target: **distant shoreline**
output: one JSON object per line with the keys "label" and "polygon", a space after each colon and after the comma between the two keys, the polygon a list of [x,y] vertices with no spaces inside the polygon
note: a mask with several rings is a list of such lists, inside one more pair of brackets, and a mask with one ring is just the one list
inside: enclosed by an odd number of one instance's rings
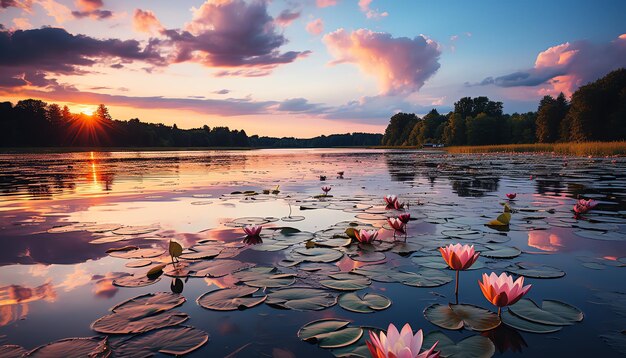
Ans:
{"label": "distant shoreline", "polygon": [[[272,149],[353,149],[410,149],[405,147],[393,148],[382,148],[371,146],[354,146],[350,147],[342,146],[336,147],[12,147],[0,148],[0,154],[17,154],[40,153],[72,153],[95,152],[133,152],[182,151],[246,151]],[[419,148],[409,148],[412,149],[421,149]]]}
{"label": "distant shoreline", "polygon": [[502,153],[553,153],[563,155],[586,156],[611,156],[615,155],[622,156],[626,156],[626,141],[620,141],[616,142],[577,142],[555,143],[514,144],[475,146],[456,146],[442,148],[449,153],[458,154]]}

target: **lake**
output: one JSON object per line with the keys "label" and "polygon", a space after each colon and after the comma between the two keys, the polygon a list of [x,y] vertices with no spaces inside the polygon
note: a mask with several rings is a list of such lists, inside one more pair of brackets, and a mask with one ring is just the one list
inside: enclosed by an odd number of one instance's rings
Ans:
{"label": "lake", "polygon": [[[339,149],[284,150],[107,152],[0,154],[0,346],[1,355],[72,356],[67,352],[136,357],[177,351],[200,357],[302,357],[367,356],[364,344],[370,329],[386,329],[389,323],[423,330],[428,342],[438,340],[442,353],[459,351],[480,356],[624,356],[626,347],[626,158],[587,158],[534,154],[449,155],[442,151]],[[521,303],[503,309],[502,322],[495,328],[486,326],[498,309],[485,299],[477,283],[483,273],[523,275],[532,287]],[[448,269],[437,248],[454,243],[472,244],[482,254],[470,270],[460,272],[458,306],[455,295],[455,271]],[[359,244],[349,237],[355,227],[379,230],[375,244]],[[404,233],[394,231],[386,220],[404,212],[411,216]],[[595,200],[598,205],[580,216],[571,209],[580,198]],[[481,308],[461,319],[443,311],[459,306]],[[314,338],[304,325],[322,318],[327,323]],[[178,242],[184,250],[176,264],[168,252],[170,241]],[[512,212],[508,225],[486,226],[505,211]],[[242,228],[247,225],[262,225],[260,237],[246,237]],[[396,194],[404,208],[388,208],[383,197]],[[331,187],[326,196],[321,187]]]}

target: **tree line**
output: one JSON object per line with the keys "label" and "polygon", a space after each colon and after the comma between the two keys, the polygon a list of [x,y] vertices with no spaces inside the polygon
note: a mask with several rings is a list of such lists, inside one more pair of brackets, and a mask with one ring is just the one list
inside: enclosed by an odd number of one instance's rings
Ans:
{"label": "tree line", "polygon": [[10,102],[0,102],[0,147],[184,147],[276,147],[287,148],[357,146],[368,146],[381,144],[382,134],[353,133],[323,136],[307,139],[248,136],[244,130],[238,130],[223,126],[211,127],[205,125],[201,128],[179,129],[176,124],[170,126],[159,123],[145,123],[136,118],[125,121],[113,119],[105,105],[101,103],[92,115],[71,113],[67,105],[62,107],[54,103],[50,104],[36,99],[26,99],[18,102],[15,106]]}
{"label": "tree line", "polygon": [[549,95],[542,98],[536,112],[503,114],[503,103],[492,101],[485,97],[464,97],[454,104],[454,110],[442,116],[435,108],[421,118],[411,113],[398,113],[391,117],[382,140],[382,146],[419,146],[429,143],[451,145],[474,145],[540,143],[626,140],[626,69],[623,68],[612,72],[594,82],[583,86],[573,93],[570,101],[562,93],[555,98]]}

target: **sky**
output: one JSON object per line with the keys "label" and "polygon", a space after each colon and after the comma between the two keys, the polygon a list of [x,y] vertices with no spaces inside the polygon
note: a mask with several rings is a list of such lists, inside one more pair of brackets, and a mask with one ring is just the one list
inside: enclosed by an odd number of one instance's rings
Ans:
{"label": "sky", "polygon": [[34,98],[69,106],[73,112],[91,113],[100,102],[106,104],[114,118],[124,120],[132,118],[186,128],[222,126],[245,130],[248,135],[311,137],[322,134],[354,132],[383,132],[391,116],[399,111],[422,115],[434,108],[446,114],[460,97],[482,95],[504,103],[505,113],[534,111],[543,95],[572,94],[577,88],[626,65],[626,1],[532,1],[268,0],[186,0],[168,1],[146,0],[0,0],[0,102]]}

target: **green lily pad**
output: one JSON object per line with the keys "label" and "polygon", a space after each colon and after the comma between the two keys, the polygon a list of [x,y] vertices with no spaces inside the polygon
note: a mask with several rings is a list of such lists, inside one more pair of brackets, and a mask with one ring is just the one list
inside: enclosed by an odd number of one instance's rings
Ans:
{"label": "green lily pad", "polygon": [[195,328],[187,326],[176,326],[157,330],[134,336],[123,340],[115,344],[114,349],[116,356],[125,357],[151,357],[159,353],[180,356],[191,353],[205,344],[209,340],[209,335],[205,332]]}
{"label": "green lily pad", "polygon": [[337,290],[346,291],[350,291],[359,290],[367,287],[371,284],[371,280],[365,276],[349,273],[337,273],[339,274],[329,275],[331,279],[318,281],[320,284],[325,287]]}
{"label": "green lily pad", "polygon": [[190,264],[188,268],[191,273],[190,276],[197,277],[221,277],[255,266],[253,263],[242,262],[237,260],[223,259],[222,260],[206,261],[197,261]]}
{"label": "green lily pad", "polygon": [[300,311],[315,311],[324,309],[332,306],[337,303],[337,297],[331,293],[322,289],[310,288],[285,288],[268,293],[266,303],[269,305],[276,306],[282,308]]}
{"label": "green lily pad", "polygon": [[527,277],[534,278],[546,279],[559,278],[565,276],[565,272],[557,268],[551,266],[536,264],[532,264],[520,262],[509,266],[505,268],[507,272]]}
{"label": "green lily pad", "polygon": [[241,310],[253,307],[265,301],[267,297],[266,295],[254,297],[252,295],[260,289],[254,287],[240,286],[235,287],[219,289],[215,291],[208,292],[204,294],[197,299],[197,303],[201,306],[208,309],[220,311]]}
{"label": "green lily pad", "polygon": [[356,342],[363,336],[363,329],[359,327],[346,327],[349,322],[340,320],[330,319],[324,319],[322,320],[314,321],[307,324],[300,329],[298,333],[298,337],[308,342],[317,343],[319,347],[328,349],[346,347]]}
{"label": "green lily pad", "polygon": [[536,303],[529,299],[523,298],[513,305],[509,306],[510,311],[517,316],[523,319],[537,323],[548,325],[555,325],[559,326],[566,325],[570,325],[576,322],[582,321],[584,316],[582,312],[577,308],[563,302],[552,300],[544,300],[540,308]]}
{"label": "green lily pad", "polygon": [[495,353],[495,347],[489,338],[478,335],[471,336],[455,343],[443,333],[439,331],[435,331],[427,334],[424,337],[422,346],[427,348],[432,347],[437,341],[438,343],[436,349],[442,358],[452,357],[457,358],[491,358]]}
{"label": "green lily pad", "polygon": [[506,325],[521,331],[540,334],[551,333],[559,331],[562,329],[562,326],[554,326],[537,323],[525,320],[513,314],[507,310],[507,311],[502,312],[501,317],[502,322]]}
{"label": "green lily pad", "polygon": [[424,309],[424,315],[428,321],[444,329],[457,330],[464,328],[471,330],[482,332],[496,328],[500,324],[500,320],[494,312],[488,310],[477,306],[465,304],[451,305],[434,304]]}
{"label": "green lily pad", "polygon": [[489,249],[487,250],[481,251],[481,256],[485,257],[494,258],[513,258],[518,256],[522,253],[519,249],[502,245],[494,244],[485,246]]}
{"label": "green lily pad", "polygon": [[388,308],[391,304],[391,300],[384,296],[374,293],[367,293],[362,296],[360,296],[353,292],[349,293],[346,293],[339,296],[338,303],[341,307],[349,311],[360,313],[370,313]]}

